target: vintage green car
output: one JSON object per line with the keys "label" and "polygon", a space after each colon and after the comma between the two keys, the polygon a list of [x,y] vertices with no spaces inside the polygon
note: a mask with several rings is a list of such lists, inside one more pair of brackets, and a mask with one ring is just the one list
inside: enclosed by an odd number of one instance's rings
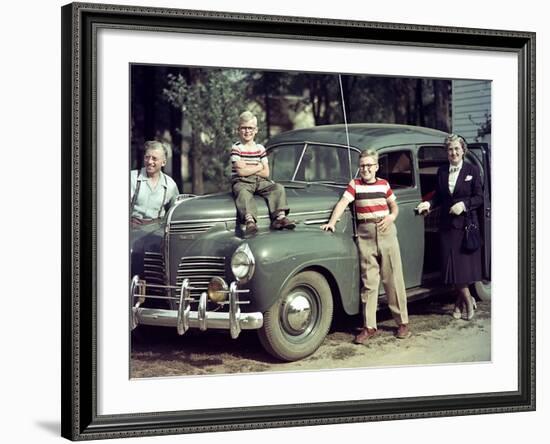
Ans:
{"label": "vintage green car", "polygon": [[[258,234],[250,238],[244,236],[243,227],[236,219],[236,209],[230,192],[199,196],[182,195],[160,224],[133,231],[131,259],[130,320],[132,330],[141,324],[176,328],[183,335],[189,328],[208,329],[227,329],[235,339],[243,329],[257,329],[261,343],[269,353],[282,360],[298,360],[311,354],[320,346],[329,330],[335,309],[353,316],[361,311],[358,251],[355,242],[356,229],[351,207],[345,212],[332,234],[319,228],[328,221],[332,210],[350,179],[357,176],[358,153],[367,147],[379,150],[379,176],[389,181],[397,197],[401,213],[396,221],[409,300],[425,296],[439,290],[437,210],[426,218],[415,215],[414,207],[433,190],[437,167],[448,159],[443,143],[446,133],[421,127],[386,124],[353,124],[321,126],[291,131],[273,137],[267,145],[272,179],[285,186],[291,212],[289,216],[298,223],[295,230],[274,231],[269,228],[270,222],[266,204],[257,196],[260,211]],[[481,299],[490,298],[490,172],[487,145],[471,144],[466,161],[476,163],[482,172],[485,202],[479,213],[484,240],[483,263],[484,282],[476,283],[474,290]]]}

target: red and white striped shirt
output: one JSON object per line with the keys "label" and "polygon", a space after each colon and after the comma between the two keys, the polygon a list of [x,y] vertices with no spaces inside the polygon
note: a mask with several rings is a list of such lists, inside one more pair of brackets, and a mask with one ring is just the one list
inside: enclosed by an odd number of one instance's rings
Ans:
{"label": "red and white striped shirt", "polygon": [[396,197],[393,192],[388,182],[384,179],[377,178],[374,183],[368,184],[360,178],[351,180],[342,196],[351,203],[355,201],[355,207],[358,220],[368,220],[380,218],[390,214],[388,202],[395,201]]}

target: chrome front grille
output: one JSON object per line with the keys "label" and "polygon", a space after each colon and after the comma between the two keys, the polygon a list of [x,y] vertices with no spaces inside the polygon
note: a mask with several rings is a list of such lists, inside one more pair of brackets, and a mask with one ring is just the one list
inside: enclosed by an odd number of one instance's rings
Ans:
{"label": "chrome front grille", "polygon": [[174,221],[170,223],[169,233],[174,234],[198,234],[203,233],[207,231],[213,227],[218,222],[210,221]]}
{"label": "chrome front grille", "polygon": [[146,252],[144,254],[144,276],[145,280],[151,283],[160,284],[164,284],[165,279],[164,264],[163,258],[160,253]]}
{"label": "chrome front grille", "polygon": [[[149,252],[145,252],[144,257],[143,278],[147,284],[166,285],[165,267],[163,257],[160,253]],[[144,305],[148,307],[163,308],[168,308],[168,304],[166,300],[152,299],[148,299]],[[147,291],[148,294],[158,296],[166,296],[167,292],[166,289],[153,287],[149,287]]]}
{"label": "chrome front grille", "polygon": [[191,296],[198,298],[202,292],[206,291],[209,283],[212,278],[217,277],[225,278],[225,257],[193,256],[195,257],[186,257],[182,258],[178,266],[176,281],[176,286],[180,288],[184,279],[189,279],[190,285],[195,290],[191,290]]}

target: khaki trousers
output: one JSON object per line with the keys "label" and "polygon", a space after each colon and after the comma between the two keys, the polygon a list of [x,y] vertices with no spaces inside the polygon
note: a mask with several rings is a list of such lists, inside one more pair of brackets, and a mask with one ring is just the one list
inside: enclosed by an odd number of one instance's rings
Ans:
{"label": "khaki trousers", "polygon": [[253,174],[252,176],[239,178],[232,183],[232,189],[238,214],[240,220],[244,221],[246,214],[251,214],[257,221],[257,208],[254,196],[256,194],[261,196],[266,200],[271,218],[274,218],[279,211],[285,211],[287,214],[289,210],[286,198],[286,193],[283,186],[270,180],[262,178]]}
{"label": "khaki trousers", "polygon": [[362,283],[361,298],[363,303],[364,321],[364,327],[377,328],[376,317],[379,289],[380,277],[386,293],[390,310],[395,321],[399,325],[408,323],[407,299],[403,276],[401,259],[396,227],[394,223],[383,233],[375,223],[360,223],[358,227],[358,245],[360,257],[361,279]]}

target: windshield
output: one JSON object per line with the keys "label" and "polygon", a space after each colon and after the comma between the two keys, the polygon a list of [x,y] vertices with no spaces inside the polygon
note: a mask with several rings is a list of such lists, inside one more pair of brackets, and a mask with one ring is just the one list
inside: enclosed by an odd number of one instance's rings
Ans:
{"label": "windshield", "polygon": [[318,144],[302,144],[277,145],[269,150],[269,157],[271,177],[274,181],[296,181],[347,184],[355,173],[358,157],[358,151],[352,148],[350,151],[353,170],[350,175],[350,162],[347,148],[343,147]]}

